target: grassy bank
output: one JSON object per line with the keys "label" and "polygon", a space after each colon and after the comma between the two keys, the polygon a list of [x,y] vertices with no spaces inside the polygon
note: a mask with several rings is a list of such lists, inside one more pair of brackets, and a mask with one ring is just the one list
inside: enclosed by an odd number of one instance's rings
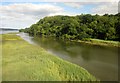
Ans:
{"label": "grassy bank", "polygon": [[28,80],[32,81],[37,80],[45,81],[49,80],[54,81],[59,81],[64,80],[68,81],[72,80],[89,81],[94,81],[97,79],[89,73],[84,69],[81,67],[74,64],[68,62],[50,54],[45,50],[42,48],[41,47],[32,45],[28,43],[19,37],[14,34],[4,34],[2,38],[2,58],[2,77],[3,81],[17,80],[22,80],[26,81]]}
{"label": "grassy bank", "polygon": [[114,47],[120,47],[120,42],[116,41],[112,41],[104,40],[96,39],[92,39],[88,38],[89,39],[85,38],[87,39],[79,40],[73,40],[71,41],[77,42],[84,43],[92,45],[97,45],[101,46]]}
{"label": "grassy bank", "polygon": [[1,38],[2,40],[2,35],[0,35],[0,83],[2,80],[2,43]]}

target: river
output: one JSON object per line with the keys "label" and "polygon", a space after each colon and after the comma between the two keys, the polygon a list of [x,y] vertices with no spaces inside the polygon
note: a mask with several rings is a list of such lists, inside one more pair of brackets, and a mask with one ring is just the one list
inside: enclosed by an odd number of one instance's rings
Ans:
{"label": "river", "polygon": [[84,44],[79,43],[75,42],[66,41],[60,40],[53,38],[48,38],[36,37],[32,37],[30,36],[26,33],[20,33],[16,35],[18,35],[28,42],[32,44],[37,45],[45,49],[50,53],[54,54],[54,55],[59,57],[70,62],[78,65],[86,69],[92,74],[96,77],[100,79],[102,81],[117,81],[118,79],[118,48],[114,47],[110,47],[96,46]]}
{"label": "river", "polygon": [[[70,62],[78,65],[86,69],[87,70],[96,77],[100,79],[102,81],[118,81],[118,48],[112,47],[108,47],[98,46],[83,44],[75,42],[66,41],[60,40],[53,38],[49,38],[33,37],[30,36],[26,33],[18,33],[20,34],[16,34],[31,44],[33,44],[41,47],[45,49],[50,53],[61,58]],[[1,32],[0,34],[3,34],[11,32],[19,32],[17,31],[3,31],[5,32]]]}

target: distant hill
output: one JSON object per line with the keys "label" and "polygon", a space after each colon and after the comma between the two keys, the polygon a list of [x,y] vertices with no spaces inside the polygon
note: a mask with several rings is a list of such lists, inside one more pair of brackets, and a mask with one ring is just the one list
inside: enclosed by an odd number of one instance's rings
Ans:
{"label": "distant hill", "polygon": [[0,30],[9,31],[10,30],[14,31],[18,31],[20,29],[16,29],[4,28],[0,28]]}

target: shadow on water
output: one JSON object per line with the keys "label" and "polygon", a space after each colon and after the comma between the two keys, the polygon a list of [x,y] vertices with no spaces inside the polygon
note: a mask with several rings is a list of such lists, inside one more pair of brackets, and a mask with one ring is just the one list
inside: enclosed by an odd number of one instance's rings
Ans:
{"label": "shadow on water", "polygon": [[63,59],[76,64],[81,66],[88,70],[88,71],[98,78],[103,81],[117,81],[118,79],[118,48],[113,48],[115,47],[109,48],[111,47],[94,46],[85,44],[78,43],[76,42],[64,41],[53,38],[36,37],[33,37],[35,38],[28,36],[30,35],[23,33],[18,34],[25,40],[32,44],[38,45],[39,46],[45,49],[49,52],[57,56],[58,56]]}

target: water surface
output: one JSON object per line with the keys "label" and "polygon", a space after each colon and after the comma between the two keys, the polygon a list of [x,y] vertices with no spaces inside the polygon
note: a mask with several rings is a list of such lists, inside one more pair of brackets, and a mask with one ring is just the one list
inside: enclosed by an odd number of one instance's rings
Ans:
{"label": "water surface", "polygon": [[117,81],[118,79],[118,48],[110,47],[95,46],[91,45],[83,44],[75,42],[65,41],[60,40],[53,38],[48,38],[34,37],[30,37],[28,34],[24,33],[19,33],[21,34],[17,34],[19,35],[25,40],[32,44],[37,45],[45,49],[49,52],[63,59],[78,65],[81,66],[86,69],[92,74],[96,77],[103,81]]}

